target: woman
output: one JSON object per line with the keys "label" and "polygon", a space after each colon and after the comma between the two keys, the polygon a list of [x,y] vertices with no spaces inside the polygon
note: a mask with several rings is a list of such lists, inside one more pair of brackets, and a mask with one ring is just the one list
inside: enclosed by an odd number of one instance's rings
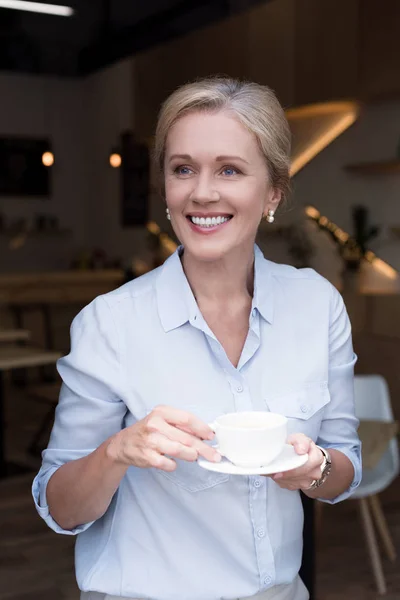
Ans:
{"label": "woman", "polygon": [[[167,215],[182,246],[162,267],[92,302],[76,318],[71,329],[71,353],[58,362],[63,385],[52,436],[33,489],[38,512],[55,532],[77,535],[76,570],[83,599],[143,598],[155,600],[208,600],[248,598],[283,600],[303,600],[309,597],[298,575],[301,557],[303,517],[299,489],[312,498],[333,502],[347,498],[360,480],[360,452],[353,406],[353,354],[349,321],[340,295],[329,283],[310,269],[300,270],[266,261],[254,242],[263,215],[271,222],[289,187],[289,132],[284,113],[273,93],[267,87],[225,79],[206,79],[179,88],[162,106],[156,134],[156,159],[163,176]],[[308,453],[307,463],[298,469],[268,477],[233,476],[201,469],[196,461],[200,457],[217,462],[222,458],[210,443],[214,435],[207,424],[222,413],[245,410],[271,410],[289,417],[290,441],[298,454]]]}

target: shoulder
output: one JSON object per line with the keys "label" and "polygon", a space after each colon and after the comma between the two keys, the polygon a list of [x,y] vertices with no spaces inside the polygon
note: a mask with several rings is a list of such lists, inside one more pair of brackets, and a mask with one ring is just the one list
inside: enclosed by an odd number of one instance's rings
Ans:
{"label": "shoulder", "polygon": [[99,297],[103,299],[106,303],[112,309],[118,305],[125,302],[126,300],[131,301],[139,300],[155,293],[156,282],[161,271],[162,267],[159,267],[151,271],[123,285],[118,288]]}
{"label": "shoulder", "polygon": [[319,287],[322,289],[330,290],[333,286],[329,281],[312,268],[298,268],[288,265],[275,263],[265,259],[267,264],[268,269],[275,280],[285,285],[292,285],[296,286],[301,285],[308,285],[311,287]]}
{"label": "shoulder", "polygon": [[289,265],[279,264],[266,260],[268,270],[274,282],[277,293],[280,291],[297,303],[304,302],[311,307],[324,306],[330,311],[335,310],[336,306],[344,304],[342,298],[336,287],[324,277],[311,268],[297,268]]}
{"label": "shoulder", "polygon": [[115,318],[116,315],[122,316],[128,312],[132,316],[136,308],[144,306],[150,307],[152,303],[151,299],[155,294],[156,283],[161,267],[159,267],[107,293],[99,295],[95,299],[82,309],[74,321],[87,320],[103,321],[108,318]]}

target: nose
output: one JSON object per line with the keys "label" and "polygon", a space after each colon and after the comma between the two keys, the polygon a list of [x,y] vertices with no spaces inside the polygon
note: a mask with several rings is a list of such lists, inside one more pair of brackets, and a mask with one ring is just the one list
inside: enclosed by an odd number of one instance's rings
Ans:
{"label": "nose", "polygon": [[213,184],[212,177],[205,174],[201,174],[195,181],[195,185],[190,196],[190,200],[199,203],[204,204],[212,202],[218,202],[220,199],[220,195],[218,191]]}

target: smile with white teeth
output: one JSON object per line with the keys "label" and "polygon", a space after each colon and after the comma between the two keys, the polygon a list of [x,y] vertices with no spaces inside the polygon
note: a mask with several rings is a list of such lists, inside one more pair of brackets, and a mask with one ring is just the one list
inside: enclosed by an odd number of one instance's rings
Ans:
{"label": "smile with white teeth", "polygon": [[231,217],[220,216],[216,217],[198,217],[190,216],[190,221],[197,226],[203,227],[205,228],[214,227],[222,224],[231,219]]}

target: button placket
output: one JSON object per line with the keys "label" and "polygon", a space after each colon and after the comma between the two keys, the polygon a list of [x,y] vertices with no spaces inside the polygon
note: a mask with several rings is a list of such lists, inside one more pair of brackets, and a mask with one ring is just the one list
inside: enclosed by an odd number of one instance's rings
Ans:
{"label": "button placket", "polygon": [[250,509],[253,527],[255,545],[261,588],[269,587],[273,583],[273,579],[275,572],[274,558],[271,544],[268,533],[266,508],[268,489],[268,485],[262,485],[262,478],[258,477],[254,478],[252,476],[249,480],[250,504]]}
{"label": "button placket", "polygon": [[265,530],[263,528],[259,528],[261,529],[258,529],[257,534],[258,538],[261,539],[265,537]]}
{"label": "button placket", "polygon": [[252,411],[252,405],[251,400],[248,389],[244,382],[242,383],[236,379],[230,381],[231,388],[234,398],[235,406],[237,411]]}
{"label": "button placket", "polygon": [[221,366],[225,373],[229,372],[232,367],[233,370],[233,366],[230,362],[226,354],[224,349],[218,341],[208,336],[208,342],[212,352],[219,364]]}
{"label": "button placket", "polygon": [[253,324],[256,326],[254,330],[253,325],[250,329],[243,348],[239,363],[239,369],[242,369],[253,357],[257,351],[260,345],[260,339],[259,334],[256,330],[258,329],[258,318],[253,319]]}

